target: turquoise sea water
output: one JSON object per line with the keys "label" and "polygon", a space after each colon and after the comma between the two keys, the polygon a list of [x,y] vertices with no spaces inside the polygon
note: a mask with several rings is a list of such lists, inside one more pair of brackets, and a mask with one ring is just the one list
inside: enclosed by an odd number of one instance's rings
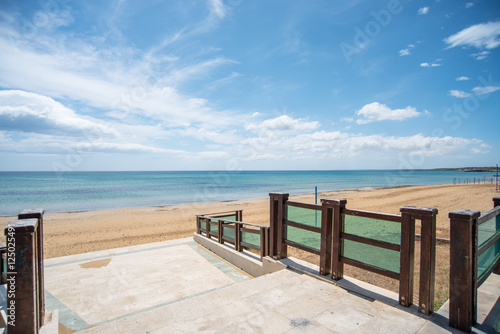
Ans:
{"label": "turquoise sea water", "polygon": [[316,185],[319,192],[338,190],[416,185],[447,184],[453,183],[456,178],[465,179],[482,178],[485,173],[472,173],[453,171],[416,171],[364,170],[362,171],[178,171],[150,172],[67,172],[63,173],[47,172],[0,172],[0,215],[15,215],[25,208],[43,208],[48,212],[64,212],[146,206],[160,206],[177,204],[235,200],[267,197],[270,192],[286,192],[292,194],[313,193]]}

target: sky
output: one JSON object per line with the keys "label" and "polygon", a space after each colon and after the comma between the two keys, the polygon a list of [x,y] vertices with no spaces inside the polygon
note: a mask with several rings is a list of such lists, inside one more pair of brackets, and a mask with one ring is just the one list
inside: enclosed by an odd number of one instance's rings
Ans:
{"label": "sky", "polygon": [[0,171],[173,170],[334,170],[367,169],[414,169],[496,165],[500,160],[500,0],[333,1],[329,0],[204,0],[160,1],[0,0]]}

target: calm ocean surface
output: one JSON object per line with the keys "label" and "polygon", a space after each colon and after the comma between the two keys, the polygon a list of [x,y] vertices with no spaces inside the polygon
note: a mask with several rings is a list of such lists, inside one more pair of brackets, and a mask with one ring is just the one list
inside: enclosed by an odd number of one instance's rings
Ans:
{"label": "calm ocean surface", "polygon": [[192,171],[140,172],[67,172],[60,174],[53,172],[0,172],[0,215],[15,215],[25,208],[43,208],[48,212],[67,212],[129,207],[154,206],[217,201],[225,201],[267,197],[270,192],[287,192],[291,194],[314,193],[314,187],[318,185],[318,192],[338,190],[416,185],[449,184],[456,178],[481,178],[486,174],[491,177],[493,173],[471,173],[454,171],[368,171],[363,171]]}

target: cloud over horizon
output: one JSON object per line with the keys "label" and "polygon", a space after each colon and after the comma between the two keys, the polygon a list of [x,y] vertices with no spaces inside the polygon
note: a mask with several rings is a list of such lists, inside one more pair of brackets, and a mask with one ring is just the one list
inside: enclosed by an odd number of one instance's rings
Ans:
{"label": "cloud over horizon", "polygon": [[357,116],[362,116],[363,118],[356,120],[356,124],[365,124],[373,122],[383,121],[388,120],[397,121],[401,121],[412,118],[418,117],[422,115],[422,113],[417,111],[415,108],[408,106],[403,109],[391,109],[386,105],[378,102],[374,102],[364,106],[359,110],[356,113]]}

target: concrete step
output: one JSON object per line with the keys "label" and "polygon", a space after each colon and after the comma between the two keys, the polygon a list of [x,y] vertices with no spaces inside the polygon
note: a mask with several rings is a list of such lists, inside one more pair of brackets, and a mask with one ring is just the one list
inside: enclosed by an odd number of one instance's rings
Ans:
{"label": "concrete step", "polygon": [[370,333],[376,332],[381,333],[394,332],[396,327],[408,333],[416,333],[427,323],[426,319],[372,299],[348,291],[332,284],[302,273],[286,269],[250,280],[231,285],[218,290],[151,310],[142,312],[95,327],[86,329],[83,333],[158,333],[172,332],[179,333],[208,332],[250,332],[273,333],[295,332],[324,333],[341,333],[345,332]]}

